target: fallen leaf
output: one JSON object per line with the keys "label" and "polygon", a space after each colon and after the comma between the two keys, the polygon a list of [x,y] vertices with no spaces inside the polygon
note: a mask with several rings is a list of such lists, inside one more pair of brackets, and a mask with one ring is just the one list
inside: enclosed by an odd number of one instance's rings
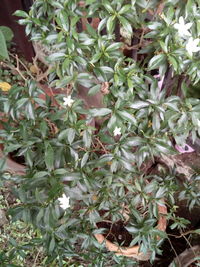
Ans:
{"label": "fallen leaf", "polygon": [[0,82],[0,89],[2,89],[2,91],[9,91],[11,87],[11,85],[9,83],[5,82]]}

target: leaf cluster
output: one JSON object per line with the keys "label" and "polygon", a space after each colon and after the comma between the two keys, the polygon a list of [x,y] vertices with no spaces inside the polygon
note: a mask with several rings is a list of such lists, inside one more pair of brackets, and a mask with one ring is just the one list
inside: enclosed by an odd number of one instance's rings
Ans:
{"label": "leaf cluster", "polygon": [[[18,10],[15,14],[21,17],[19,23],[26,26],[26,32],[32,41],[41,43],[46,52],[45,59],[50,65],[49,86],[53,86],[57,89],[67,87],[73,100],[72,105],[64,105],[63,101],[64,93],[55,95],[54,99],[48,96],[40,97],[43,93],[35,81],[30,81],[24,86],[13,86],[8,93],[0,95],[1,111],[6,117],[0,134],[5,156],[14,151],[16,156],[22,156],[26,167],[26,173],[22,176],[13,174],[12,179],[17,183],[15,191],[22,204],[10,211],[14,220],[21,219],[39,229],[43,237],[43,244],[49,256],[49,263],[59,256],[61,267],[64,257],[77,257],[87,261],[94,266],[102,266],[107,261],[113,260],[118,264],[128,264],[129,259],[115,256],[111,253],[106,253],[104,245],[100,245],[94,237],[94,233],[104,233],[104,229],[97,229],[96,224],[102,220],[117,221],[125,221],[124,210],[128,210],[129,217],[126,228],[132,236],[132,245],[139,244],[142,252],[152,251],[152,261],[156,254],[162,254],[160,247],[163,240],[167,235],[155,227],[159,218],[158,205],[167,205],[169,214],[166,218],[175,220],[173,227],[184,228],[188,221],[176,217],[175,212],[178,199],[187,199],[191,208],[199,203],[198,186],[191,181],[181,184],[176,177],[176,168],[165,167],[163,172],[151,173],[146,166],[154,164],[163,154],[170,155],[177,153],[174,148],[174,142],[182,147],[191,135],[194,142],[200,134],[199,99],[187,96],[185,92],[193,85],[198,83],[200,78],[199,66],[199,53],[194,53],[192,57],[186,51],[186,41],[177,34],[174,24],[182,16],[193,23],[191,31],[194,38],[199,35],[198,1],[187,0],[187,4],[169,0],[164,2],[153,0],[149,1],[137,0],[127,1],[123,0],[99,1],[87,0],[84,5],[75,0],[35,0],[29,13]],[[87,88],[90,96],[100,93],[104,101],[101,107],[91,106],[87,109],[79,97],[79,92],[83,87]],[[62,211],[58,199],[64,192],[70,199],[70,208]],[[80,26],[82,20],[99,18],[99,23],[96,29],[88,23],[83,30]],[[125,56],[125,50],[133,45],[131,57]],[[103,94],[101,88],[108,84],[107,92]],[[115,128],[120,129],[121,134],[115,135]]]}

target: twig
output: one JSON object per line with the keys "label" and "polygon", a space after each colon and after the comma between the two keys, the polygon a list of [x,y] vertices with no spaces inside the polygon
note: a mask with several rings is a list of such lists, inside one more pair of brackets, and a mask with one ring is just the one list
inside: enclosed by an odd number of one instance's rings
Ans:
{"label": "twig", "polygon": [[189,230],[185,232],[180,234],[180,235],[169,234],[167,235],[172,236],[176,238],[181,238],[189,234],[191,234],[195,233],[195,230]]}
{"label": "twig", "polygon": [[21,64],[27,72],[29,76],[33,79],[35,79],[32,75],[29,70],[26,66],[19,58],[17,54],[15,56],[10,53],[9,55],[14,58],[15,58],[17,66],[15,69],[24,80],[27,81],[27,80],[21,72],[20,70],[20,66],[19,65]]}
{"label": "twig", "polygon": [[103,144],[101,142],[98,138],[95,138],[95,139],[103,149],[103,151],[107,154],[110,152],[108,151],[107,151]]}
{"label": "twig", "polygon": [[140,39],[139,46],[140,48],[142,46],[144,34],[145,32],[145,28],[142,28],[142,31]]}
{"label": "twig", "polygon": [[193,250],[192,246],[189,241],[185,236],[184,234],[183,237],[186,241],[190,248]]}
{"label": "twig", "polygon": [[169,238],[167,239],[170,244],[170,245],[176,256],[178,260],[179,266],[181,266],[181,263],[177,253],[176,252],[176,251],[173,246]]}
{"label": "twig", "polygon": [[81,151],[88,152],[86,148],[78,146],[78,149]]}
{"label": "twig", "polygon": [[40,249],[39,247],[38,252],[35,258],[33,265],[33,267],[36,267],[37,261],[38,258],[41,251],[41,247]]}

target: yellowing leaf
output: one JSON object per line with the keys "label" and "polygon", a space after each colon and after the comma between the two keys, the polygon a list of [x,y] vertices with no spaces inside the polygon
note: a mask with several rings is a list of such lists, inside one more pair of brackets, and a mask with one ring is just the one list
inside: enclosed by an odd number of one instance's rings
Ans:
{"label": "yellowing leaf", "polygon": [[0,89],[2,89],[2,91],[9,91],[11,87],[11,85],[9,83],[5,82],[0,82]]}
{"label": "yellowing leaf", "polygon": [[31,73],[36,74],[37,74],[38,70],[38,68],[36,66],[32,65],[31,65],[29,69],[30,69]]}
{"label": "yellowing leaf", "polygon": [[93,195],[92,198],[93,201],[97,201],[98,197],[97,195]]}

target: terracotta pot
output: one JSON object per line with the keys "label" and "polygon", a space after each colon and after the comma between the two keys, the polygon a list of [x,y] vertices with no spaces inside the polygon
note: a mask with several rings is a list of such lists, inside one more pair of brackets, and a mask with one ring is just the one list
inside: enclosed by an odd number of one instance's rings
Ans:
{"label": "terracotta pot", "polygon": [[196,262],[198,260],[195,260],[196,257],[200,257],[200,245],[196,245],[198,246],[191,247],[190,249],[187,249],[174,259],[172,263],[168,266],[171,267],[175,266],[180,267],[187,267],[191,265],[191,264]]}
{"label": "terracotta pot", "polygon": [[[18,163],[14,161],[10,158],[8,157],[10,156],[5,156],[3,153],[3,144],[0,144],[0,159],[5,158],[6,158],[5,168],[4,172],[8,172],[12,174],[23,175],[25,174],[25,166]],[[0,120],[6,122],[7,122],[7,118],[6,120],[5,115],[4,113],[0,113]],[[3,126],[0,122],[0,129],[3,129]]]}
{"label": "terracotta pot", "polygon": [[[14,161],[10,158],[7,155],[6,157],[6,168],[5,166],[4,172],[8,172],[13,175],[25,175],[25,166],[18,163]],[[0,148],[0,158],[5,158],[5,156],[4,156],[2,151]]]}
{"label": "terracotta pot", "polygon": [[[137,245],[130,247],[121,247],[115,244],[108,240],[101,234],[95,234],[95,236],[97,240],[100,244],[105,243],[106,248],[110,251],[115,252],[116,255],[120,255],[128,257],[131,257],[142,261],[146,261],[150,259],[151,253],[152,252],[149,252],[145,254],[143,252],[139,252],[141,246]],[[165,215],[167,214],[167,208],[164,204],[164,206],[158,205],[158,209],[159,213],[160,216],[158,220],[157,229],[161,231],[165,231],[166,230],[167,222]]]}

